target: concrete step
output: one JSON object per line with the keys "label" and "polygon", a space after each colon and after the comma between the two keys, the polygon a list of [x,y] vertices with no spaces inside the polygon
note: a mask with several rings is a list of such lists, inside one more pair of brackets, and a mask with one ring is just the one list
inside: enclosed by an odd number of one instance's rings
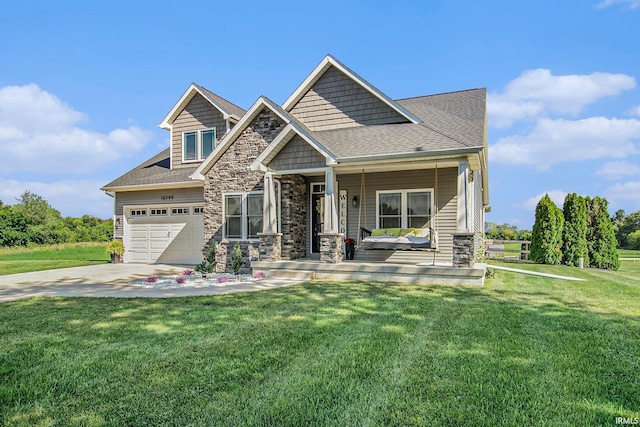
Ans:
{"label": "concrete step", "polygon": [[315,278],[315,271],[303,270],[297,270],[275,269],[268,270],[254,270],[254,275],[258,272],[262,272],[269,278],[291,279],[306,280],[311,280]]}

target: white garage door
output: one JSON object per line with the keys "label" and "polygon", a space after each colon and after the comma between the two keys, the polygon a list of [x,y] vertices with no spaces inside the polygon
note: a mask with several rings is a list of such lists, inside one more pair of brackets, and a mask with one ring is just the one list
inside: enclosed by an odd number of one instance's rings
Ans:
{"label": "white garage door", "polygon": [[125,255],[125,262],[140,263],[152,263],[183,264],[195,265],[202,261],[202,250],[204,235],[203,219],[201,206],[177,206],[146,207],[133,207],[125,208],[125,226],[124,233]]}

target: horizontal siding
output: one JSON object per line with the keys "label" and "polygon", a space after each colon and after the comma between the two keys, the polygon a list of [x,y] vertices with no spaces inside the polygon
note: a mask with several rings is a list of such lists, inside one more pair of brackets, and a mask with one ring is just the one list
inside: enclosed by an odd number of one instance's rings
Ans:
{"label": "horizontal siding", "polygon": [[296,134],[268,165],[272,170],[286,170],[307,168],[326,167],[326,158],[304,140]]}
{"label": "horizontal siding", "polygon": [[216,129],[216,142],[220,140],[226,131],[226,123],[221,112],[214,107],[203,97],[199,94],[196,94],[187,105],[183,111],[178,115],[172,125],[172,168],[191,167],[195,166],[193,162],[184,164],[182,162],[182,132],[191,131],[214,128]]}
{"label": "horizontal siding", "polygon": [[[365,174],[365,193],[364,197],[360,194],[361,174],[337,175],[338,185],[341,190],[347,190],[348,205],[347,224],[347,236],[356,239],[359,233],[358,220],[360,209],[352,207],[351,202],[354,196],[358,196],[361,208],[361,226],[372,230],[376,225],[376,191],[400,189],[435,188],[435,170],[430,170],[422,170],[375,173]],[[436,263],[443,264],[452,264],[452,237],[456,230],[457,192],[457,169],[453,168],[438,169],[437,205],[438,213],[431,226],[438,231],[438,241],[440,253],[436,257]]]}
{"label": "horizontal siding", "polygon": [[[141,206],[164,205],[177,205],[183,203],[204,203],[203,192],[203,188],[188,188],[186,189],[152,190],[148,191],[126,192],[117,192],[115,196],[116,216],[123,216],[123,206]],[[162,200],[166,196],[172,196],[172,200]]]}
{"label": "horizontal siding", "polygon": [[370,92],[335,67],[331,67],[324,74],[298,102],[291,111],[295,116],[312,130],[324,130],[364,125],[371,125],[407,122],[406,119]]}

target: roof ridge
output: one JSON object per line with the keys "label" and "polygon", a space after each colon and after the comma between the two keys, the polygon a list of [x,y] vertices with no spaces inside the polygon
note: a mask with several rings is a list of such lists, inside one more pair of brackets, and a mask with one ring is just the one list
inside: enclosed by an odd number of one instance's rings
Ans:
{"label": "roof ridge", "polygon": [[479,88],[473,88],[455,91],[451,91],[439,93],[424,95],[396,99],[393,101],[401,101],[428,97],[444,95],[459,93],[466,92],[481,90],[485,90],[486,92],[487,88],[486,87],[483,87]]}

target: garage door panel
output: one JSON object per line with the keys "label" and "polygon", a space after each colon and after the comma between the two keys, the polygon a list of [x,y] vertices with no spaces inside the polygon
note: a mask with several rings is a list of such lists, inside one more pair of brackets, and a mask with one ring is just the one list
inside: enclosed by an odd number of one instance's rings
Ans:
{"label": "garage door panel", "polygon": [[182,264],[196,264],[202,261],[202,250],[204,235],[203,215],[168,215],[160,217],[137,217],[128,223],[129,236],[125,235],[125,247],[126,251],[125,258],[126,262],[135,262],[148,263],[152,262]]}

